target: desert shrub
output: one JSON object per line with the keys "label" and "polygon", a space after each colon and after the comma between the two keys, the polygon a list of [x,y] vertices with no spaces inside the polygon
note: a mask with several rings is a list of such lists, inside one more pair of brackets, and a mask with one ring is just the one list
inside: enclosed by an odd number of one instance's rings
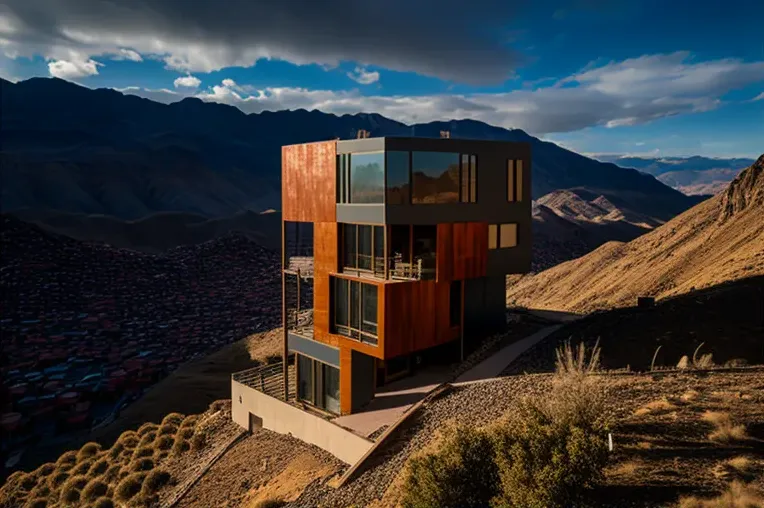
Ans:
{"label": "desert shrub", "polygon": [[108,483],[111,483],[118,479],[121,470],[121,466],[118,464],[114,464],[109,466],[102,476],[102,480]]}
{"label": "desert shrub", "polygon": [[190,450],[191,446],[188,440],[184,439],[180,436],[176,437],[176,438],[172,447],[172,453],[175,455],[179,455],[189,450]]}
{"label": "desert shrub", "polygon": [[199,417],[196,415],[189,415],[184,419],[180,425],[181,428],[192,427],[193,427],[197,424]]}
{"label": "desert shrub", "polygon": [[569,506],[581,498],[585,491],[601,480],[608,456],[606,443],[608,423],[606,396],[597,377],[591,375],[598,369],[600,352],[596,345],[587,361],[583,345],[576,352],[568,344],[557,351],[557,368],[551,392],[547,395],[523,400],[507,419],[494,430],[494,445],[500,480],[499,494],[495,500],[496,506],[548,507]]}
{"label": "desert shrub", "polygon": [[60,487],[70,476],[67,472],[59,470],[51,475],[47,478],[47,483],[50,488],[54,490]]}
{"label": "desert shrub", "polygon": [[112,459],[116,459],[120,457],[125,448],[123,444],[119,442],[117,442],[110,448],[108,452],[108,456]]}
{"label": "desert shrub", "polygon": [[129,501],[139,493],[142,487],[145,476],[145,473],[132,473],[122,479],[116,488],[114,493],[117,500],[123,502]]}
{"label": "desert shrub", "polygon": [[169,451],[165,450],[155,450],[153,457],[156,463],[160,462],[166,458],[169,454]]}
{"label": "desert shrub", "polygon": [[142,436],[138,444],[138,448],[152,445],[155,440],[157,436],[157,431],[150,431]]}
{"label": "desert shrub", "polygon": [[137,508],[148,508],[157,506],[159,502],[159,497],[155,494],[145,494],[141,492],[132,499],[130,505]]}
{"label": "desert shrub", "polygon": [[143,424],[142,424],[137,431],[137,434],[142,437],[143,436],[150,432],[156,432],[159,426],[157,424],[148,422]]}
{"label": "desert shrub", "polygon": [[113,508],[115,507],[114,503],[112,499],[108,497],[99,497],[93,504],[93,508]]}
{"label": "desert shrub", "polygon": [[148,473],[144,481],[141,493],[145,495],[150,495],[154,494],[158,491],[170,481],[171,475],[166,471],[162,469],[155,469]]}
{"label": "desert shrub", "polygon": [[751,486],[738,481],[735,481],[730,484],[725,492],[715,498],[705,499],[694,497],[684,497],[679,500],[679,508],[751,508],[764,506],[764,496]]}
{"label": "desert shrub", "polygon": [[33,473],[39,478],[43,478],[48,476],[53,473],[56,469],[56,465],[53,463],[45,463],[36,469]]}
{"label": "desert shrub", "polygon": [[733,358],[735,359],[731,359],[724,363],[724,367],[730,368],[743,367],[747,365],[748,365],[748,363],[746,359],[740,358]]}
{"label": "desert shrub", "polygon": [[493,445],[490,436],[484,431],[465,426],[447,428],[443,432],[440,445],[435,452],[422,454],[411,459],[408,465],[403,488],[403,506],[407,508],[422,508],[436,506],[485,506],[495,494],[498,481],[498,472],[493,457]]}
{"label": "desert shrub", "polygon": [[92,478],[103,475],[107,471],[109,467],[109,461],[105,457],[94,462],[90,468],[87,472],[88,477]]}
{"label": "desert shrub", "polygon": [[26,491],[30,491],[35,488],[38,483],[38,477],[33,473],[27,473],[19,476],[16,482],[18,486],[22,489]]}
{"label": "desert shrub", "polygon": [[178,430],[177,436],[181,436],[184,439],[190,439],[194,436],[195,431],[193,427],[180,427]]}
{"label": "desert shrub", "polygon": [[72,487],[79,491],[85,487],[89,481],[89,479],[83,475],[79,475],[77,476],[73,476],[66,480],[62,485],[62,489],[72,488]]}
{"label": "desert shrub", "polygon": [[167,415],[163,418],[162,423],[164,425],[168,424],[176,426],[180,426],[183,421],[185,417],[184,415],[176,412],[174,412]]}
{"label": "desert shrub", "polygon": [[143,446],[145,447],[140,447],[136,449],[132,456],[133,460],[148,457],[152,457],[154,452],[154,448],[147,446]]}
{"label": "desert shrub", "polygon": [[268,499],[260,501],[254,508],[280,508],[286,505],[288,503],[284,500],[273,498],[275,499]]}
{"label": "desert shrub", "polygon": [[713,412],[707,411],[702,415],[702,419],[710,423],[714,426],[714,430],[708,436],[710,440],[722,443],[726,443],[738,441],[744,441],[748,439],[745,426],[741,424],[734,423],[730,414],[723,412]]}
{"label": "desert shrub", "polygon": [[84,501],[92,501],[107,494],[108,485],[102,481],[98,479],[94,479],[89,482],[81,491],[81,496]]}
{"label": "desert shrub", "polygon": [[193,435],[191,439],[191,445],[192,449],[197,450],[201,450],[206,446],[207,442],[207,432],[197,430]]}
{"label": "desert shrub", "polygon": [[77,454],[77,461],[80,462],[84,460],[94,458],[101,450],[101,446],[97,443],[93,442],[89,442],[81,447]]}
{"label": "desert shrub", "polygon": [[170,423],[166,423],[159,427],[157,434],[159,436],[174,436],[178,430],[178,426]]}
{"label": "desert shrub", "polygon": [[155,449],[162,450],[168,450],[172,448],[174,441],[172,437],[167,435],[165,435],[157,438],[156,442],[154,444]]}
{"label": "desert shrub", "polygon": [[0,489],[0,506],[6,506],[13,507],[22,505],[29,495],[29,491],[35,488],[36,478],[29,474],[21,471],[16,471],[8,477]]}
{"label": "desert shrub", "polygon": [[88,472],[95,462],[93,459],[86,459],[78,463],[70,470],[71,474],[76,475],[84,475]]}
{"label": "desert shrub", "polygon": [[122,445],[123,449],[127,449],[131,450],[138,446],[139,441],[139,437],[135,431],[127,431],[122,433],[117,442],[117,443]]}
{"label": "desert shrub", "polygon": [[51,494],[51,490],[47,483],[38,483],[34,488],[29,491],[29,498],[47,498]]}
{"label": "desert shrub", "polygon": [[77,461],[77,452],[73,451],[68,451],[63,454],[57,459],[56,464],[58,470],[63,471],[67,471],[72,468]]}
{"label": "desert shrub", "polygon": [[132,472],[150,471],[154,466],[153,460],[150,458],[142,458],[134,460],[130,463],[128,469]]}

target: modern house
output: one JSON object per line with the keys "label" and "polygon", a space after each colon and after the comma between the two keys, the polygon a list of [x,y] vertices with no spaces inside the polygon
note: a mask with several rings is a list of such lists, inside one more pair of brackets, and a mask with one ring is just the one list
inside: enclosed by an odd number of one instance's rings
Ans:
{"label": "modern house", "polygon": [[288,398],[329,415],[346,415],[362,409],[374,396],[376,388],[425,364],[443,357],[459,359],[477,346],[481,339],[506,327],[505,309],[506,275],[529,272],[531,259],[531,148],[527,143],[456,139],[387,137],[324,141],[282,147],[282,199],[284,358],[294,354],[294,368],[283,365],[283,386]]}

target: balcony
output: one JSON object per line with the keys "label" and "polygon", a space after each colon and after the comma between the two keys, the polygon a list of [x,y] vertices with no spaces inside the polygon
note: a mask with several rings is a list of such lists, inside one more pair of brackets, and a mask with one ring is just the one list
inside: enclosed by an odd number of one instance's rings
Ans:
{"label": "balcony", "polygon": [[[247,370],[238,372],[232,375],[232,381],[237,382],[279,400],[284,401],[284,390],[283,361],[262,366]],[[288,377],[289,381],[288,394],[288,402],[294,402],[296,391],[295,381],[295,369],[294,362],[290,361],[288,365]]]}

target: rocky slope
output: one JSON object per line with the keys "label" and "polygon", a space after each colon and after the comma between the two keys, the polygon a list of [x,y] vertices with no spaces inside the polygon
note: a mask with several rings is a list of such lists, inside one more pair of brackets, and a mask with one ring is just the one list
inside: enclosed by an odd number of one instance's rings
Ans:
{"label": "rocky slope", "polygon": [[734,180],[725,192],[703,202],[651,232],[628,243],[610,242],[585,256],[562,264],[539,274],[511,280],[508,287],[508,303],[533,307],[586,312],[607,307],[634,305],[637,296],[651,295],[659,298],[686,292],[730,280],[764,274],[764,155]]}

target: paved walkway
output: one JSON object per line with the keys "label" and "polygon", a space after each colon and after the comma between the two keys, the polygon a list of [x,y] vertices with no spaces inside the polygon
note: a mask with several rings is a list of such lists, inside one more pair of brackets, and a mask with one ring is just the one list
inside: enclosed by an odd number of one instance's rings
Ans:
{"label": "paved walkway", "polygon": [[[417,402],[442,383],[450,381],[451,368],[446,367],[432,368],[389,384],[376,393],[374,398],[362,412],[336,418],[334,422],[366,438],[382,427],[391,425]],[[505,347],[457,378],[453,385],[463,385],[490,380],[498,376],[513,361],[524,352],[561,327],[563,325],[553,325],[545,328],[527,337]]]}

